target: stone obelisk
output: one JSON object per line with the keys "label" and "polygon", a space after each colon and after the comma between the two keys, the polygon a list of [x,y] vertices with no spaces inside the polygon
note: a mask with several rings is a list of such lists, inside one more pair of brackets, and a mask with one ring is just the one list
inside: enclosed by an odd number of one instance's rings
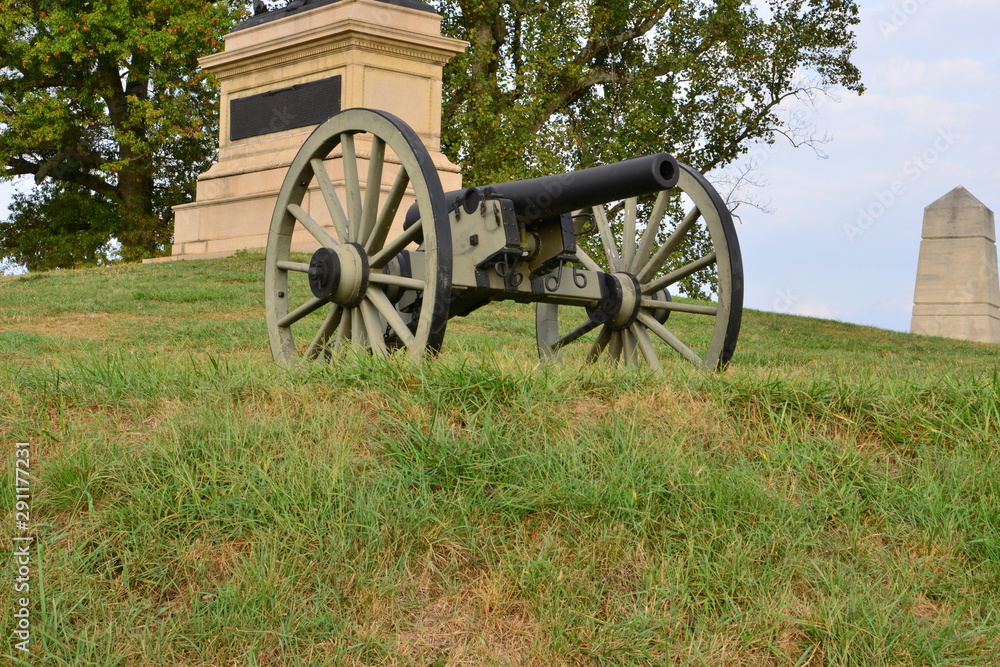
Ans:
{"label": "stone obelisk", "polygon": [[[202,67],[220,81],[219,157],[215,165],[198,177],[196,202],[175,206],[175,235],[171,260],[225,256],[239,249],[265,247],[275,201],[290,162],[316,125],[341,109],[365,107],[387,111],[401,118],[416,131],[431,155],[445,191],[461,188],[460,170],[440,152],[442,68],[449,59],[466,48],[465,42],[440,35],[441,16],[430,6],[418,0],[300,0],[245,21],[225,37],[225,50],[200,59]],[[365,173],[367,155],[359,154],[361,173]],[[341,188],[344,179],[334,177],[334,185]]]}
{"label": "stone obelisk", "polygon": [[1000,283],[993,212],[963,187],[959,186],[925,208],[911,324],[911,333],[990,343],[1000,343]]}

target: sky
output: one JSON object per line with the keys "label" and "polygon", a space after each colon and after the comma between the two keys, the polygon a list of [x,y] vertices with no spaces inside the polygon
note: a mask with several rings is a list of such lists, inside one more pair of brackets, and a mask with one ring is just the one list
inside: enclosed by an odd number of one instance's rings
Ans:
{"label": "sky", "polygon": [[[751,151],[755,180],[761,184],[747,192],[754,199],[766,203],[767,212],[742,205],[738,230],[743,256],[746,290],[745,307],[813,316],[906,331],[909,327],[924,207],[961,184],[994,212],[1000,210],[1000,83],[1000,0],[861,0],[861,23],[857,28],[858,48],[853,59],[861,70],[867,92],[860,96],[844,91],[788,111],[802,114],[828,141],[819,147],[825,158],[808,147],[756,146]],[[0,216],[4,216],[10,185],[0,188]]]}
{"label": "sky", "polygon": [[793,148],[785,143],[750,150],[760,187],[751,188],[752,197],[766,202],[769,213],[741,206],[738,228],[745,270],[745,307],[820,317],[902,331],[909,329],[924,207],[961,184],[993,211],[1000,211],[1000,40],[1000,0],[860,0],[861,22],[856,31],[858,47],[853,60],[861,70],[867,91],[861,96],[844,91],[799,109],[828,140],[821,147],[825,160],[808,147]]}

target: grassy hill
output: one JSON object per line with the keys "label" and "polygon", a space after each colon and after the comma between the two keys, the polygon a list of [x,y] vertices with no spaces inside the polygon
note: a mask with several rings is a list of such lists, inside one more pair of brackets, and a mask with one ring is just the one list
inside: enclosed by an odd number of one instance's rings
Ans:
{"label": "grassy hill", "polygon": [[[913,336],[828,321],[748,311],[734,363],[725,373],[706,377],[679,361],[659,376],[602,365],[537,365],[531,309],[503,303],[450,323],[442,356],[421,365],[356,356],[288,372],[270,362],[261,304],[263,257],[250,255],[230,259],[70,271],[0,279],[0,429],[8,452],[0,486],[5,540],[14,530],[14,442],[30,442],[32,487],[31,646],[35,662],[56,665],[648,665],[999,665],[1000,655],[1000,379],[996,347]],[[13,559],[0,609],[3,628],[14,627]],[[9,640],[0,649],[7,659],[24,659]]]}

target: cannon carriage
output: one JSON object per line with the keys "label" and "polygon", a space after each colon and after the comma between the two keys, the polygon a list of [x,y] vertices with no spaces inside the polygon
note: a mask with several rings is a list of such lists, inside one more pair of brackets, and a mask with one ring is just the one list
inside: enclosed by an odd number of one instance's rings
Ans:
{"label": "cannon carriage", "polygon": [[[345,346],[360,347],[380,356],[404,349],[416,358],[440,350],[448,320],[502,299],[536,303],[536,344],[543,359],[577,348],[591,360],[604,358],[659,369],[665,358],[678,355],[708,371],[723,367],[732,356],[739,333],[743,294],[742,261],[732,219],[722,199],[702,175],[664,153],[562,175],[443,192],[434,164],[416,133],[394,115],[357,107],[336,114],[315,130],[292,161],[277,201],[268,236],[265,281],[266,316],[272,354],[282,364],[324,357]],[[707,281],[714,278],[714,298],[708,303],[678,298],[676,285],[687,277]],[[711,247],[695,259],[678,264],[678,252],[700,226]],[[304,262],[293,253],[293,238],[302,228],[320,247]],[[338,194],[325,161],[330,155],[342,157],[343,200]],[[590,255],[581,245],[582,235],[596,234],[601,252]],[[323,215],[303,207],[305,197],[320,202]],[[609,221],[609,205],[620,211],[620,224]],[[367,161],[366,175],[359,173],[359,157]],[[392,176],[392,185],[383,193],[384,175]],[[678,320],[696,320],[693,327]]]}

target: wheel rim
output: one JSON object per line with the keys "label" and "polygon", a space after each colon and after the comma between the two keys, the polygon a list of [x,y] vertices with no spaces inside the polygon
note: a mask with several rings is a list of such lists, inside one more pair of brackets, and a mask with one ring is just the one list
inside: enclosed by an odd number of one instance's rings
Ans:
{"label": "wheel rim", "polygon": [[[618,315],[614,320],[599,323],[580,308],[544,303],[536,305],[536,334],[540,357],[553,358],[574,347],[589,360],[608,358],[630,365],[647,365],[660,371],[662,359],[678,355],[706,371],[724,368],[734,353],[741,322],[743,295],[742,260],[733,222],[725,203],[704,177],[686,165],[680,163],[681,172],[676,189],[686,196],[683,218],[674,219],[672,231],[665,215],[671,191],[661,192],[637,240],[637,199],[625,200],[621,247],[616,243],[603,206],[594,207],[593,214],[600,236],[603,256],[596,260],[578,248],[577,259],[589,270],[608,272],[615,277],[617,288],[625,294],[625,306],[631,307],[636,291],[640,300],[633,312]],[[715,297],[709,304],[676,301],[675,284],[690,276],[699,279],[714,270],[718,276]],[[712,250],[681,266],[671,267],[671,259],[689,234],[699,226],[707,228]],[[657,243],[657,233],[662,229],[670,232],[664,241]]]}
{"label": "wheel rim", "polygon": [[[438,351],[443,340],[451,291],[451,242],[442,188],[434,164],[416,133],[392,114],[364,109],[349,109],[330,118],[310,135],[291,163],[278,197],[269,232],[265,266],[265,309],[271,349],[276,362],[293,364],[304,358],[322,358],[337,349],[353,345],[382,357],[398,346],[415,356]],[[390,241],[390,231],[405,208],[400,205],[408,192],[416,201],[421,217],[413,225]],[[343,198],[330,175],[333,163],[324,162],[340,148]],[[293,245],[312,242],[321,246],[308,261],[293,260]],[[409,253],[417,240],[424,274],[416,276],[409,275]],[[397,171],[391,188],[382,194],[382,178],[393,170]],[[366,179],[359,171],[359,158],[367,158]],[[302,203],[308,197],[310,205],[308,213]]]}

